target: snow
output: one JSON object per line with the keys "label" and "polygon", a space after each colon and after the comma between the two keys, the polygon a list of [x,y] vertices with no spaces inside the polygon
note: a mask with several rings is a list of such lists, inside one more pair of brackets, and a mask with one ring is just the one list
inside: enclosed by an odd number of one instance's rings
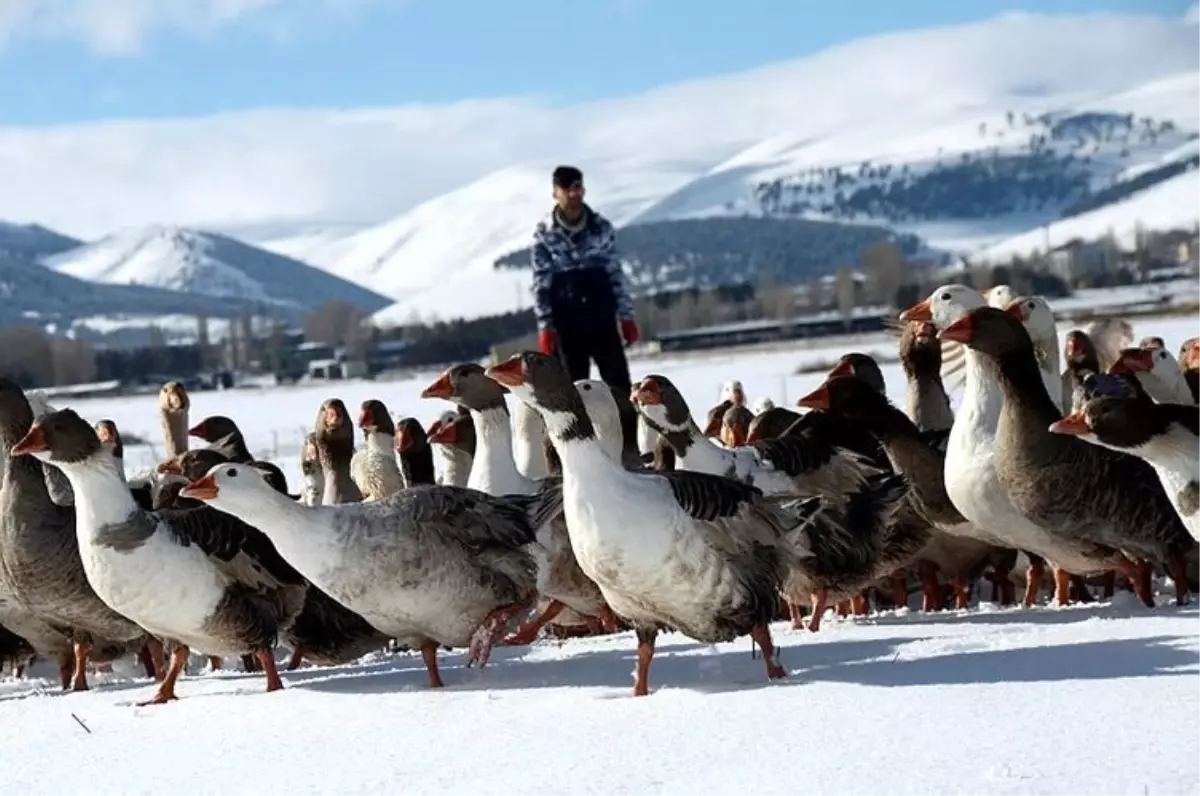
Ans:
{"label": "snow", "polygon": [[[660,637],[647,699],[629,698],[635,643],[631,633],[497,650],[484,671],[464,669],[461,653],[440,653],[447,689],[430,693],[419,656],[375,654],[351,665],[283,673],[285,691],[267,695],[261,676],[227,669],[206,674],[198,657],[178,688],[181,700],[166,706],[138,708],[155,687],[119,663],[115,675],[96,675],[92,692],[62,695],[44,664],[26,681],[0,678],[0,746],[4,751],[3,792],[86,792],[159,793],[166,775],[189,791],[226,794],[257,793],[714,793],[1200,793],[1200,679],[1200,641],[1196,608],[1176,608],[1160,590],[1159,608],[1147,611],[1121,593],[1112,603],[1066,608],[1002,609],[989,603],[932,616],[896,610],[850,620],[827,619],[818,634],[772,626],[789,679],[769,684],[747,640],[707,647],[675,634]],[[773,347],[634,358],[632,374],[665,373],[679,386],[698,415],[717,401],[722,381],[738,377],[751,400],[765,395],[785,406],[817,385],[839,354],[852,349],[894,358],[895,339],[876,336]],[[393,412],[431,419],[446,405],[416,397],[437,374],[426,372],[395,382],[353,382],[193,393],[193,419],[220,412],[239,420],[255,453],[273,453],[297,488],[298,443],[321,399],[337,395],[352,407],[367,397],[381,397]],[[93,420],[110,417],[127,433],[158,439],[153,395],[99,399],[55,398]],[[1172,349],[1199,330],[1194,315],[1133,319],[1135,335],[1160,334]],[[148,450],[131,445],[125,453],[131,471],[149,465]],[[897,363],[882,368],[893,397],[905,388]]]}
{"label": "snow", "polygon": [[1014,256],[1028,256],[1037,251],[1044,252],[1074,239],[1091,240],[1113,233],[1119,245],[1129,250],[1134,247],[1136,227],[1140,224],[1147,230],[1191,229],[1200,223],[1200,172],[1195,168],[1132,195],[1124,200],[1026,232],[990,246],[972,255],[972,261],[1000,263],[1007,262]]}

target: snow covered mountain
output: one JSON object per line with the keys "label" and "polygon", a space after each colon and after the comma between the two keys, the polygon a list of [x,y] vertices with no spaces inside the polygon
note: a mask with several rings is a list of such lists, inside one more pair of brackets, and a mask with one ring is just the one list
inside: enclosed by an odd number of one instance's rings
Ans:
{"label": "snow covered mountain", "polygon": [[[549,171],[558,159],[577,163],[585,172],[591,202],[619,225],[722,214],[798,217],[885,224],[949,251],[971,251],[1054,220],[1089,197],[1190,146],[1200,128],[1200,45],[1194,20],[1100,14],[1055,17],[1022,13],[1004,15],[985,22],[882,35],[840,45],[804,59],[561,110],[565,138],[553,159],[527,159],[423,203],[390,221],[349,235],[316,233],[261,243],[397,299],[376,318],[386,324],[417,316],[470,317],[527,306],[528,273],[492,268],[496,258],[527,245],[534,225],[549,208]],[[1151,206],[1123,201],[1123,212],[1139,212]]]}
{"label": "snow covered mountain", "polygon": [[42,257],[59,253],[81,245],[81,241],[36,224],[17,224],[0,220],[0,253],[30,257]]}
{"label": "snow covered mountain", "polygon": [[223,298],[227,297],[262,305],[313,309],[330,300],[340,300],[371,313],[391,303],[385,297],[307,264],[218,234],[174,227],[160,226],[125,230],[41,260],[46,267],[75,278],[104,284],[149,286],[196,295]]}

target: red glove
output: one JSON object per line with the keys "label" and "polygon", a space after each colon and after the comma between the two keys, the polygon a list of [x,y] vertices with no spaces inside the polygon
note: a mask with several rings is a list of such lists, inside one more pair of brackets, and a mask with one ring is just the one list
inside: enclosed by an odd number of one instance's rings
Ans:
{"label": "red glove", "polygon": [[548,356],[554,356],[557,343],[557,336],[554,329],[546,328],[539,331],[538,336],[538,348],[540,352]]}
{"label": "red glove", "polygon": [[620,324],[622,335],[626,345],[631,345],[637,342],[640,337],[640,332],[635,320],[631,319],[621,319]]}

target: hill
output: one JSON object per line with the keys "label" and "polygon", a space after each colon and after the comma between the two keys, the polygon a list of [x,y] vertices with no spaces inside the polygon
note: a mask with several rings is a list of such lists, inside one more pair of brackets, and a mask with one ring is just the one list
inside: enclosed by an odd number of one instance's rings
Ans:
{"label": "hill", "polygon": [[[712,218],[662,221],[631,225],[620,230],[619,251],[632,288],[638,292],[694,285],[713,286],[756,281],[768,272],[777,283],[798,284],[827,273],[836,265],[857,263],[863,249],[878,241],[893,241],[904,254],[913,255],[921,249],[921,241],[913,235],[898,235],[883,227],[792,219],[716,217]],[[530,268],[531,249],[526,248],[497,259],[497,269]]]}
{"label": "hill", "polygon": [[41,260],[46,267],[64,275],[103,284],[150,286],[192,295],[222,298],[234,298],[270,307],[315,308],[330,300],[347,302],[370,314],[390,303],[385,297],[304,263],[219,234],[169,226],[154,226],[126,230]]}
{"label": "hill", "polygon": [[39,257],[57,254],[79,246],[83,242],[76,239],[46,228],[37,224],[17,224],[0,220],[0,253],[28,257]]}
{"label": "hill", "polygon": [[[394,298],[398,303],[376,316],[382,322],[405,321],[413,316],[470,317],[528,306],[528,278],[519,270],[490,271],[494,261],[528,245],[533,226],[548,211],[548,174],[558,160],[576,162],[585,172],[590,201],[618,225],[731,215],[842,221],[914,234],[943,251],[970,252],[1087,207],[1110,204],[1126,195],[1111,186],[1185,148],[1200,128],[1200,51],[1194,22],[1150,16],[1006,14],[983,22],[888,34],[839,45],[809,57],[744,72],[556,110],[545,121],[543,154],[536,154],[497,132],[494,147],[510,153],[510,165],[427,200],[393,219],[352,234],[316,233],[262,243]],[[1142,177],[1138,190],[1171,177],[1171,167]]]}

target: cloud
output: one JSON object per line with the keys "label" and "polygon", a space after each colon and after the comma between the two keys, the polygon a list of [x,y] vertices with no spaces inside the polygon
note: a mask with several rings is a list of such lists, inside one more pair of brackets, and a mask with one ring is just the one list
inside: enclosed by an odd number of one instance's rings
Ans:
{"label": "cloud", "polygon": [[1184,17],[1185,21],[1194,24],[1200,22],[1200,2],[1192,4],[1185,13]]}
{"label": "cloud", "polygon": [[211,32],[220,28],[270,14],[291,21],[303,19],[314,14],[354,10],[367,4],[370,0],[0,0],[0,46],[7,40],[23,37],[69,39],[81,42],[97,54],[109,56],[130,56],[139,53],[144,40],[154,33],[172,30],[195,34]]}

